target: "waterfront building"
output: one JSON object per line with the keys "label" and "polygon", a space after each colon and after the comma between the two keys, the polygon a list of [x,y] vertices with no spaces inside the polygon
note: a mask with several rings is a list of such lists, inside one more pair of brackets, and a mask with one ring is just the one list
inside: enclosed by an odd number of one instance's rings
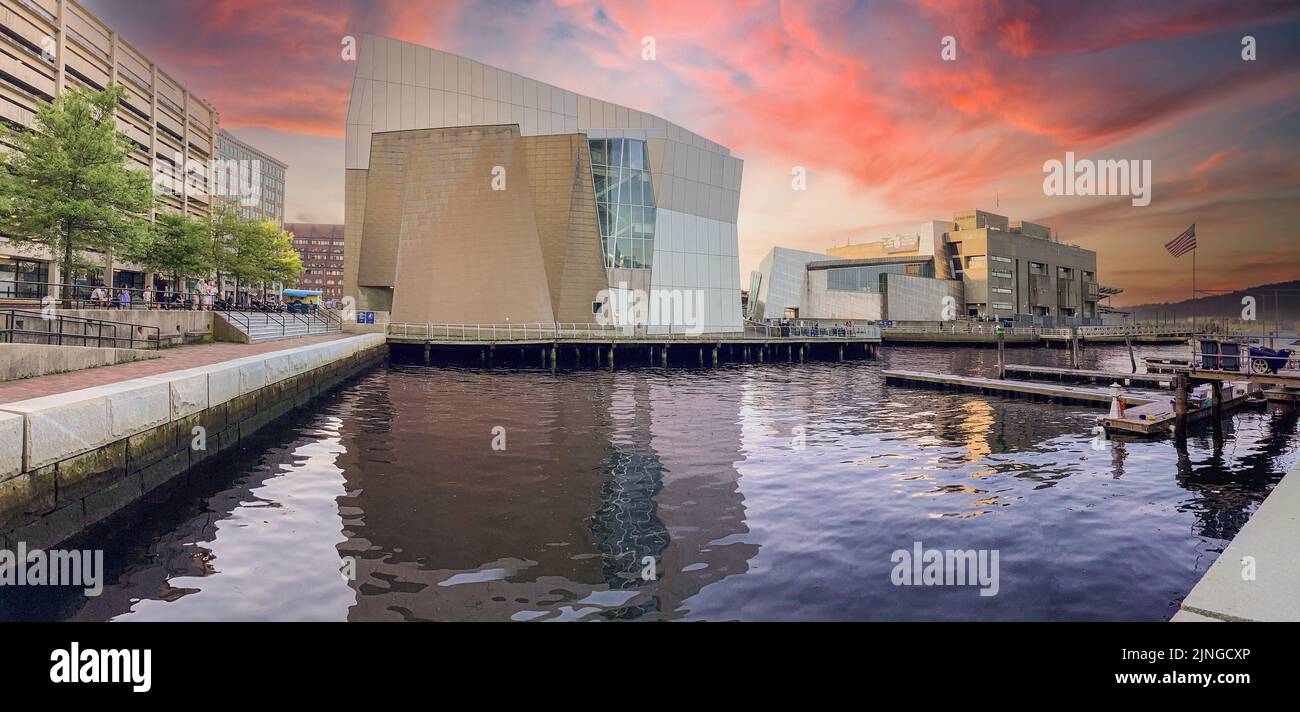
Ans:
{"label": "waterfront building", "polygon": [[284,201],[287,164],[265,152],[237,138],[226,129],[218,129],[218,158],[224,162],[236,162],[227,166],[238,172],[238,176],[227,172],[227,167],[219,166],[217,170],[246,184],[251,183],[255,186],[251,195],[240,194],[238,190],[232,195],[223,195],[217,199],[228,201],[235,205],[244,219],[252,221],[269,221],[282,226],[284,219]]}
{"label": "waterfront building", "polygon": [[1096,277],[1096,252],[1053,240],[1047,227],[979,210],[956,212],[952,221],[928,221],[912,232],[826,250],[827,255],[775,248],[751,277],[751,290],[757,282],[759,298],[751,300],[750,319],[763,320],[790,318],[935,321],[959,317],[1046,323],[1099,323],[1098,300],[1102,292]]}
{"label": "waterfront building", "polygon": [[[741,331],[739,268],[736,223],[743,164],[728,149],[653,114],[586,96],[453,54],[389,38],[366,35],[361,40],[347,120],[345,198],[345,295],[355,295],[359,309],[390,312],[392,321],[446,323],[630,322],[652,334],[692,327],[711,332]],[[679,298],[694,314],[662,309],[655,319],[624,308],[630,295]]]}
{"label": "waterfront building", "polygon": [[[183,177],[187,167],[203,166],[188,179],[167,181],[158,193],[162,208],[202,217],[209,215],[211,201],[207,169],[217,152],[218,113],[211,105],[192,93],[95,16],[73,0],[0,0],[0,119],[14,126],[31,127],[38,107],[76,85],[98,91],[115,82],[125,89],[117,114],[118,127],[132,142],[130,168]],[[65,281],[55,264],[41,248],[13,244],[0,236],[0,279],[21,282]],[[114,286],[144,287],[146,275],[133,265],[117,263],[113,275]],[[0,280],[0,297],[39,297],[38,291]],[[103,261],[103,256],[91,254],[86,257],[97,264]],[[99,275],[91,275],[90,282],[99,284]]]}
{"label": "waterfront building", "polygon": [[[287,164],[235,136],[225,129],[219,129],[217,147],[218,163],[214,165],[211,175],[214,182],[219,183],[214,199],[224,201],[233,206],[243,220],[272,223],[283,227],[285,185]],[[228,297],[235,297],[236,281],[223,275],[221,291]],[[278,294],[284,286],[277,281],[268,284],[268,292]]]}
{"label": "waterfront building", "polygon": [[304,269],[297,282],[297,288],[322,291],[322,300],[339,300],[343,295],[344,269],[344,226],[339,224],[288,223],[283,227],[294,236],[292,242],[302,261]]}

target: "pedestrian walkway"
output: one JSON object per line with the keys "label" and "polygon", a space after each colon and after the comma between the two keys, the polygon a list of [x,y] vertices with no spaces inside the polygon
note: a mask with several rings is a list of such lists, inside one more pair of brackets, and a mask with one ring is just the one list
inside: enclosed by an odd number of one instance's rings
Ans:
{"label": "pedestrian walkway", "polygon": [[245,344],[218,342],[174,347],[160,351],[160,358],[36,377],[0,383],[0,403],[7,403],[59,393],[106,385],[132,379],[222,362],[249,356],[346,338],[353,335],[334,331],[329,334],[279,341]]}

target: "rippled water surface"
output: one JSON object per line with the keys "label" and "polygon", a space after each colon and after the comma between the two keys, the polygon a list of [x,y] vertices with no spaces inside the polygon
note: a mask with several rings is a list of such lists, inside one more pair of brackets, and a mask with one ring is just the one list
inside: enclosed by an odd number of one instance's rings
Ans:
{"label": "rippled water surface", "polygon": [[[1099,410],[883,385],[880,371],[892,367],[988,374],[995,358],[993,350],[884,347],[879,361],[600,371],[477,370],[393,362],[368,371],[266,436],[264,447],[250,448],[166,499],[97,533],[112,576],[103,596],[91,599],[42,591],[0,602],[5,618],[68,618],[84,620],[345,620],[811,619],[930,620],[1009,619],[1166,619],[1297,456],[1297,414],[1274,406],[1236,411],[1218,446],[1208,425],[1196,430],[1182,453],[1169,441],[1092,444]],[[920,541],[926,548],[998,550],[998,595],[983,596],[973,587],[899,587],[890,581],[891,553]],[[1063,351],[1011,349],[1010,360],[1063,366]],[[1088,366],[1128,367],[1123,348],[1089,350]],[[1147,355],[1185,356],[1183,348],[1144,350]],[[505,428],[505,450],[492,449],[496,427]],[[339,573],[352,562],[355,581]]]}

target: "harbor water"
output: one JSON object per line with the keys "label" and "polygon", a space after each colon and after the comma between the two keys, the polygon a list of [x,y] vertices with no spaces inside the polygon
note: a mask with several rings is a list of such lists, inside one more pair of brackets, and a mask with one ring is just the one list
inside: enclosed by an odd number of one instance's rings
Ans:
{"label": "harbor water", "polygon": [[[93,531],[88,544],[104,550],[107,579],[102,596],[87,598],[66,589],[0,589],[0,619],[159,620],[1166,620],[1299,455],[1296,411],[1273,405],[1236,410],[1217,437],[1208,423],[1195,426],[1184,450],[1168,440],[1112,443],[1096,434],[1101,409],[885,385],[880,374],[886,367],[991,375],[994,349],[885,346],[877,360],[738,366],[559,370],[426,366],[396,354],[230,456],[204,477]],[[899,584],[898,553],[931,549],[996,553],[996,592],[987,586]],[[1034,347],[1007,350],[1010,362],[1064,367],[1068,352]],[[1122,346],[1087,349],[1084,367],[1128,370],[1128,353]],[[1187,357],[1188,347],[1146,347],[1140,355]]]}

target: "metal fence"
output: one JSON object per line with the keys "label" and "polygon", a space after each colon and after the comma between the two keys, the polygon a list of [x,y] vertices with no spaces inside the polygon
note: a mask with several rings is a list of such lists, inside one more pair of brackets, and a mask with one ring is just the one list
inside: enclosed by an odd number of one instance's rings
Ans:
{"label": "metal fence", "polygon": [[1003,334],[1036,336],[1045,331],[1035,327],[1000,327],[997,323],[982,322],[950,321],[952,322],[933,322],[900,324],[886,327],[886,331],[902,333],[943,334],[979,334],[996,335],[1000,330]]}
{"label": "metal fence", "polygon": [[122,348],[160,348],[160,327],[65,315],[52,311],[47,312],[17,309],[0,310],[0,342],[11,343],[87,346]]}
{"label": "metal fence", "polygon": [[[1192,329],[1129,325],[1114,325],[1110,326],[1089,326],[1075,327],[1075,331],[1080,338],[1114,336],[1170,336],[1185,335],[1189,337],[1193,334]],[[1064,329],[1041,329],[1042,336],[1050,338],[1070,338],[1072,329]]]}
{"label": "metal fence", "polygon": [[386,333],[391,337],[416,340],[494,342],[519,341],[591,341],[595,342],[624,341],[713,341],[786,338],[793,339],[879,339],[881,330],[876,326],[840,327],[809,326],[805,327],[745,324],[742,331],[716,332],[698,332],[677,327],[666,332],[656,332],[645,328],[581,323],[477,324],[448,324],[389,322]]}

